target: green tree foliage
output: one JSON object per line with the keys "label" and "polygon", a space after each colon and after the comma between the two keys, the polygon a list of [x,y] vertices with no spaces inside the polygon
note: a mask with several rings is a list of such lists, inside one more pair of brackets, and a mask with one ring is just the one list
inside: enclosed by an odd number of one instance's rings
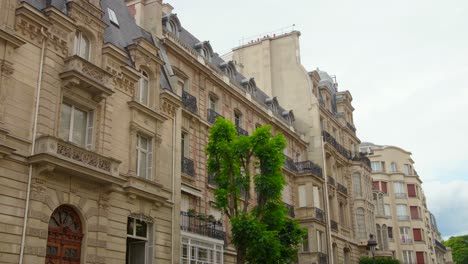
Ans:
{"label": "green tree foliage", "polygon": [[[262,263],[296,263],[298,247],[306,231],[298,225],[296,221],[287,217],[287,211],[281,199],[281,193],[286,182],[282,173],[282,165],[284,161],[283,150],[286,144],[284,137],[280,134],[272,136],[270,126],[264,126],[256,129],[251,136],[238,136],[234,125],[229,121],[219,117],[210,130],[209,142],[206,149],[208,157],[208,172],[215,177],[217,187],[215,191],[216,206],[224,212],[231,221],[232,241],[237,251],[237,264],[247,263],[251,264]],[[255,192],[256,205],[252,206],[249,202],[252,187]],[[252,171],[256,171],[255,175],[251,175]]]}
{"label": "green tree foliage", "polygon": [[[400,262],[398,259],[384,258],[376,258],[375,260],[375,264],[400,264]],[[363,257],[359,259],[359,264],[372,264],[374,263],[372,258],[368,257]]]}
{"label": "green tree foliage", "polygon": [[450,237],[448,241],[443,242],[444,245],[451,248],[452,250],[452,254],[454,262],[458,264],[468,264],[468,235],[463,235],[465,236],[460,236]]}

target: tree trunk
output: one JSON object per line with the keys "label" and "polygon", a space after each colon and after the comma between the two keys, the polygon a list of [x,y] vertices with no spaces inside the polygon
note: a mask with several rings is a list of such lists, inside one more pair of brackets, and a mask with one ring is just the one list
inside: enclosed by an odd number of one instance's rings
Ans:
{"label": "tree trunk", "polygon": [[243,246],[241,246],[237,248],[237,255],[236,264],[245,264],[246,262],[246,248]]}

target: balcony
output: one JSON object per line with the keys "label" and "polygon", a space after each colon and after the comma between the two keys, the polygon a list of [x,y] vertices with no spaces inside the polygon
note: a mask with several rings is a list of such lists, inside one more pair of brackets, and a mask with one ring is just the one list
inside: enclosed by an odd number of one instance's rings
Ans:
{"label": "balcony", "polygon": [[291,158],[288,156],[283,154],[285,158],[285,160],[283,164],[284,167],[288,169],[293,171],[297,171],[297,169],[295,163],[292,158]]}
{"label": "balcony", "polygon": [[446,248],[440,241],[436,240],[434,242],[435,246],[445,251],[446,251]]}
{"label": "balcony", "polygon": [[336,221],[332,220],[330,220],[331,228],[333,230],[336,232],[338,232],[338,223]]}
{"label": "balcony", "polygon": [[322,209],[314,207],[298,207],[300,208],[296,208],[296,217],[299,218],[313,218],[323,223],[324,223],[325,218],[324,216],[324,212]]}
{"label": "balcony", "polygon": [[356,132],[356,128],[354,126],[348,122],[346,122],[346,126],[351,130],[354,132]]}
{"label": "balcony", "polygon": [[198,109],[197,106],[197,98],[189,93],[185,91],[182,91],[182,102],[185,108],[191,112],[195,114],[197,114]]}
{"label": "balcony", "polygon": [[287,203],[283,203],[287,210],[288,216],[293,217],[295,217],[294,206]]}
{"label": "balcony", "polygon": [[405,193],[395,193],[395,197],[398,198],[404,198],[402,199],[407,198],[407,194]]}
{"label": "balcony", "polygon": [[408,237],[402,236],[401,239],[401,243],[404,244],[413,244],[413,239]]}
{"label": "balcony", "polygon": [[347,195],[348,194],[347,189],[345,186],[339,183],[337,183],[336,186],[337,186],[337,190],[343,194]]}
{"label": "balcony", "polygon": [[371,163],[369,159],[366,155],[367,154],[361,153],[357,153],[353,156],[352,160],[355,161],[361,162],[367,166],[370,171],[371,168]]}
{"label": "balcony", "polygon": [[192,212],[180,212],[180,227],[182,231],[193,233],[204,236],[224,241],[225,237],[225,233],[223,229],[222,223],[204,215],[199,214]]}
{"label": "balcony", "polygon": [[322,168],[311,161],[309,160],[305,161],[295,163],[296,168],[299,173],[307,173],[309,172],[314,174],[322,178],[323,178],[322,172]]}
{"label": "balcony", "polygon": [[407,215],[398,215],[397,217],[399,221],[409,221],[410,217]]}
{"label": "balcony", "polygon": [[70,88],[75,87],[79,87],[88,92],[93,96],[93,100],[98,102],[114,93],[111,83],[112,79],[112,75],[97,66],[82,58],[76,55],[69,57],[64,60],[65,64],[63,70],[59,75],[64,82],[64,86]]}
{"label": "balcony", "polygon": [[210,123],[214,124],[217,117],[224,117],[215,111],[211,109],[208,109],[207,112],[207,118]]}
{"label": "balcony", "polygon": [[343,156],[348,159],[351,159],[352,157],[351,152],[344,147],[339,143],[336,140],[333,136],[326,131],[322,131],[322,135],[325,142],[329,144],[339,153]]}
{"label": "balcony", "polygon": [[183,173],[189,176],[194,177],[195,175],[194,161],[183,156],[181,164],[181,169]]}
{"label": "balcony", "polygon": [[247,131],[238,126],[236,126],[237,134],[239,136],[248,136],[249,134]]}
{"label": "balcony", "polygon": [[335,187],[336,183],[335,184],[335,179],[333,177],[329,176],[328,175],[327,181],[328,179],[328,184],[334,187]]}
{"label": "balcony", "polygon": [[51,170],[58,170],[66,172],[72,175],[81,176],[96,182],[121,184],[125,183],[125,179],[121,178],[119,174],[119,168],[120,161],[116,160],[112,158],[103,156],[92,151],[87,150],[81,147],[51,136],[46,136],[37,138],[35,154],[28,159],[33,164],[43,165]]}

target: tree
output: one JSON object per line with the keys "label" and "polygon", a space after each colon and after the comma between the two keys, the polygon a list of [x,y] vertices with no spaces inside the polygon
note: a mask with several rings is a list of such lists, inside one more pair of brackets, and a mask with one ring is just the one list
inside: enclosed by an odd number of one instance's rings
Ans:
{"label": "tree", "polygon": [[468,264],[468,235],[463,235],[465,236],[458,236],[450,237],[449,240],[443,242],[444,245],[450,247],[452,250],[452,254],[454,262],[458,264]]}
{"label": "tree", "polygon": [[[400,264],[400,262],[398,259],[384,258],[375,258],[375,264]],[[359,259],[359,264],[373,264],[374,262],[374,260],[372,258],[368,257],[363,257]]]}
{"label": "tree", "polygon": [[[216,206],[230,219],[232,237],[232,241],[236,248],[238,264],[251,263],[294,263],[297,258],[297,252],[305,232],[296,221],[287,217],[287,211],[281,199],[281,192],[286,182],[282,173],[282,165],[284,161],[283,150],[285,146],[285,138],[280,134],[272,136],[270,126],[264,126],[257,128],[251,136],[238,136],[237,131],[231,122],[222,118],[217,118],[215,124],[211,127],[208,144],[206,149],[208,157],[208,172],[213,175],[216,183],[215,198]],[[255,205],[250,204],[251,198],[257,199]],[[251,185],[255,192],[255,196],[251,197]],[[251,171],[256,171],[252,178]]]}

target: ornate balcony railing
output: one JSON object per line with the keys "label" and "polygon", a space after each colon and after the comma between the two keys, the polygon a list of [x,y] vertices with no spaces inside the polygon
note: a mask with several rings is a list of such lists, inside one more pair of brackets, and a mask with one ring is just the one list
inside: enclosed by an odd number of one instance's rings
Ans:
{"label": "ornate balcony railing", "polygon": [[337,186],[337,190],[342,193],[347,195],[348,194],[347,189],[346,187],[339,183],[337,183],[336,186]]}
{"label": "ornate balcony railing", "polygon": [[332,220],[330,220],[331,228],[333,230],[337,232],[338,232],[338,223],[336,221]]}
{"label": "ornate balcony railing", "polygon": [[288,215],[291,217],[295,217],[294,208],[294,206],[287,203],[284,203],[285,206],[287,210]]}
{"label": "ornate balcony railing", "polygon": [[346,126],[354,132],[356,132],[356,128],[351,124],[348,122],[347,121]]}
{"label": "ornate balcony railing", "polygon": [[284,155],[285,159],[284,164],[283,162],[283,166],[293,171],[297,171],[296,165],[292,158],[288,157],[290,156]]}
{"label": "ornate balcony railing", "polygon": [[440,248],[444,250],[445,252],[446,248],[440,241],[436,240],[433,242],[435,242],[435,246]]}
{"label": "ornate balcony railing", "polygon": [[182,231],[198,234],[204,236],[222,240],[224,241],[225,237],[225,232],[223,231],[223,227],[221,222],[210,219],[207,216],[195,213],[187,212],[180,212],[180,226]]}
{"label": "ornate balcony railing", "polygon": [[195,175],[194,161],[185,157],[183,157],[181,166],[182,168],[182,172],[190,176],[194,177]]}
{"label": "ornate balcony railing", "polygon": [[242,135],[247,136],[249,135],[247,131],[242,128],[238,126],[236,126],[237,133],[240,137]]}
{"label": "ornate balcony railing", "polygon": [[317,252],[318,260],[318,264],[327,264],[328,262],[328,258],[327,254],[321,252]]}
{"label": "ornate balcony railing", "polygon": [[325,130],[321,132],[324,139],[324,141],[333,146],[334,149],[343,156],[348,159],[351,159],[352,157],[352,156],[351,152],[344,147],[339,143],[336,140],[333,136],[326,131]]}
{"label": "ornate balcony railing", "polygon": [[333,186],[337,185],[335,183],[335,179],[333,177],[329,176],[327,177],[328,183],[329,185]]}
{"label": "ornate balcony railing", "polygon": [[315,210],[315,218],[320,221],[323,222],[324,222],[324,211],[322,209],[318,208],[314,208]]}
{"label": "ornate balcony railing", "polygon": [[69,57],[64,60],[65,64],[61,73],[60,72],[60,77],[64,82],[65,87],[77,85],[93,95],[93,99],[97,101],[109,96],[114,93],[111,83],[112,81],[112,75],[99,67],[84,59],[77,55]]}
{"label": "ornate balcony railing", "polygon": [[197,105],[197,98],[189,93],[185,91],[182,91],[182,102],[186,109],[195,114],[196,114],[198,110]]}
{"label": "ornate balcony railing", "polygon": [[314,174],[323,178],[322,169],[322,168],[311,161],[309,160],[305,161],[299,162],[295,162],[296,168],[299,173],[310,172]]}
{"label": "ornate balcony railing", "polygon": [[406,198],[407,196],[407,194],[405,193],[395,193],[395,197],[398,198]]}
{"label": "ornate balcony railing", "polygon": [[208,115],[207,113],[207,118],[210,123],[214,124],[217,117],[224,117],[215,111],[211,109],[208,109],[207,111]]}

